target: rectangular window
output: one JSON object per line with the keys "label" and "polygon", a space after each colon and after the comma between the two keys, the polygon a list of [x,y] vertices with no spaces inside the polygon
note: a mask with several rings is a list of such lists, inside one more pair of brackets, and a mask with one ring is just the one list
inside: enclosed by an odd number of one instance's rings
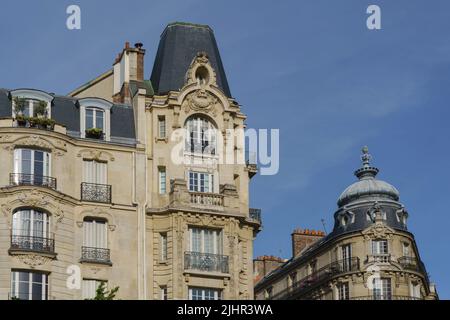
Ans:
{"label": "rectangular window", "polygon": [[28,149],[19,149],[14,149],[14,173],[19,174],[34,176],[36,178],[50,175],[50,154],[46,152],[38,150]]}
{"label": "rectangular window", "polygon": [[158,119],[158,137],[161,138],[166,138],[166,123],[165,116],[159,116]]}
{"label": "rectangular window", "polygon": [[107,224],[105,220],[88,219],[83,222],[84,235],[83,244],[84,247],[104,249],[108,249],[107,242]]}
{"label": "rectangular window", "polygon": [[408,257],[410,256],[410,247],[408,243],[403,243],[402,246],[403,252],[403,256]]}
{"label": "rectangular window", "polygon": [[372,254],[375,255],[383,255],[388,254],[388,241],[386,240],[372,240]]}
{"label": "rectangular window", "polygon": [[387,278],[374,278],[373,281],[373,294],[374,300],[391,300],[392,296],[391,291],[391,279]]}
{"label": "rectangular window", "polygon": [[338,300],[348,300],[350,299],[349,292],[349,284],[350,283],[346,282],[338,285]]}
{"label": "rectangular window", "polygon": [[160,296],[161,300],[168,300],[168,295],[167,286],[161,286],[160,289]]}
{"label": "rectangular window", "polygon": [[107,284],[107,281],[98,280],[92,279],[83,279],[82,286],[82,298],[83,300],[95,298],[96,294],[96,292],[101,283],[103,282]]}
{"label": "rectangular window", "polygon": [[189,172],[189,191],[194,192],[198,192],[213,193],[214,191],[214,175],[209,173],[195,172]]}
{"label": "rectangular window", "polygon": [[159,194],[166,194],[166,168],[164,167],[159,167],[158,170],[159,190]]}
{"label": "rectangular window", "polygon": [[217,289],[207,288],[194,287],[190,287],[189,290],[189,300],[221,300],[221,290]]}
{"label": "rectangular window", "polygon": [[100,162],[93,160],[83,160],[83,182],[95,184],[107,184],[107,163],[105,162]]}
{"label": "rectangular window", "polygon": [[343,271],[346,272],[351,270],[352,252],[351,248],[351,244],[347,244],[342,246],[341,247],[342,263]]}
{"label": "rectangular window", "polygon": [[86,116],[85,121],[85,128],[86,130],[95,128],[99,129],[104,130],[104,111],[99,109],[91,108],[87,108],[85,111]]}
{"label": "rectangular window", "polygon": [[167,241],[167,233],[161,233],[160,236],[160,256],[161,262],[163,262],[167,261],[168,254]]}
{"label": "rectangular window", "polygon": [[48,300],[48,275],[43,273],[36,272],[12,271],[11,276],[11,299],[30,300]]}
{"label": "rectangular window", "polygon": [[222,234],[221,230],[208,229],[200,228],[189,228],[190,234],[190,251],[193,252],[203,253],[218,254],[222,254],[223,250],[222,242]]}

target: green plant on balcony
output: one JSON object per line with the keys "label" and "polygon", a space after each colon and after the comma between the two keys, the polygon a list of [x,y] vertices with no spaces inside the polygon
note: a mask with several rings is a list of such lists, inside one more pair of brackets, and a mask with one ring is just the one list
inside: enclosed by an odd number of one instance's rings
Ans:
{"label": "green plant on balcony", "polygon": [[24,98],[15,97],[13,98],[14,106],[14,112],[16,121],[17,121],[19,126],[25,126],[27,121],[27,117],[24,116],[26,101]]}
{"label": "green plant on balcony", "polygon": [[47,117],[47,102],[43,101],[39,101],[34,107],[34,115],[39,118],[43,118]]}
{"label": "green plant on balcony", "polygon": [[89,128],[91,129],[86,129],[86,137],[89,138],[99,139],[101,138],[103,134],[103,130],[99,128]]}

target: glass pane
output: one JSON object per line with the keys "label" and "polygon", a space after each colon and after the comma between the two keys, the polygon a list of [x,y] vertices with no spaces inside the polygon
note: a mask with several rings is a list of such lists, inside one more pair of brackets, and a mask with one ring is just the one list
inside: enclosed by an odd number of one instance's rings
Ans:
{"label": "glass pane", "polygon": [[34,170],[33,174],[36,176],[43,176],[44,174],[44,153],[40,151],[34,151]]}
{"label": "glass pane", "polygon": [[26,174],[31,174],[32,167],[31,162],[31,157],[32,151],[28,149],[22,149],[21,152],[21,160],[22,158],[21,165],[21,173]]}
{"label": "glass pane", "polygon": [[89,129],[94,128],[93,115],[93,110],[87,109],[86,112],[86,125],[85,123],[86,129]]}
{"label": "glass pane", "polygon": [[96,122],[95,124],[96,128],[104,130],[103,129],[103,121],[104,113],[102,111],[96,110]]}

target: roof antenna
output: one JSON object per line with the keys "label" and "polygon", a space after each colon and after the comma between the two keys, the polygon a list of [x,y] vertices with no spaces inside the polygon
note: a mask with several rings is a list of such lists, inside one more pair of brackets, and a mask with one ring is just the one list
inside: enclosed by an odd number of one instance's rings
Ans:
{"label": "roof antenna", "polygon": [[326,226],[325,221],[326,220],[322,218],[321,220],[325,234],[327,234]]}

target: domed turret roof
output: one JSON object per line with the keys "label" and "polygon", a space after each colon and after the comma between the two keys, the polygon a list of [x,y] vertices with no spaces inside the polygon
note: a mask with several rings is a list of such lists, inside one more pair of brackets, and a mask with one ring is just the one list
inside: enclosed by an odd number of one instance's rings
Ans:
{"label": "domed turret roof", "polygon": [[338,199],[338,206],[341,207],[356,200],[367,197],[372,197],[390,199],[395,201],[399,201],[399,191],[392,185],[384,181],[375,178],[379,171],[377,168],[369,166],[371,157],[366,146],[362,150],[363,153],[361,157],[364,166],[356,171],[355,174],[360,180],[347,187]]}

